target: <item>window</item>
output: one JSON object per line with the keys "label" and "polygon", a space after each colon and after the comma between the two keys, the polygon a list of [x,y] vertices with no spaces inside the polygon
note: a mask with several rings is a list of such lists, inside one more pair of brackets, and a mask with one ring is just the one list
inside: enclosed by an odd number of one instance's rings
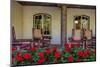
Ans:
{"label": "window", "polygon": [[33,28],[42,29],[42,32],[44,36],[48,36],[47,35],[49,36],[51,33],[51,15],[42,13],[41,14],[37,14],[33,16]]}
{"label": "window", "polygon": [[74,16],[74,28],[77,29],[89,29],[89,20],[90,20],[89,16],[83,15],[79,16]]}
{"label": "window", "polygon": [[80,21],[81,17],[82,16],[75,16],[74,21],[75,29],[81,29],[81,19]]}

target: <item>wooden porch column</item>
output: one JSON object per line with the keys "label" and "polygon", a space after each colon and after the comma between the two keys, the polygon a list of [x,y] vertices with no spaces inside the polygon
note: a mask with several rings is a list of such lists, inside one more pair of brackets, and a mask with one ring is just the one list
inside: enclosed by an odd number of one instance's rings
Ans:
{"label": "wooden porch column", "polygon": [[63,49],[65,42],[66,44],[67,39],[66,41],[66,30],[67,26],[66,28],[67,24],[67,10],[66,5],[62,5],[61,8],[61,45]]}

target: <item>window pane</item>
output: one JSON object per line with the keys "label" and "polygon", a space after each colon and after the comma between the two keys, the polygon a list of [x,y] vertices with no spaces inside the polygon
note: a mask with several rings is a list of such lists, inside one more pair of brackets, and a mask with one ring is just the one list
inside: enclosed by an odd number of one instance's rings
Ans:
{"label": "window pane", "polygon": [[39,15],[34,17],[36,18],[33,20],[35,20],[34,23],[34,28],[41,29],[42,28],[41,23],[42,17],[43,16]]}
{"label": "window pane", "polygon": [[84,29],[88,29],[89,27],[89,17],[87,16],[82,16],[82,28]]}
{"label": "window pane", "polygon": [[49,15],[44,15],[44,34],[49,35],[50,33],[50,26],[51,28],[50,23],[50,19]]}
{"label": "window pane", "polygon": [[75,29],[80,29],[81,27],[81,16],[75,16],[74,22],[75,26]]}

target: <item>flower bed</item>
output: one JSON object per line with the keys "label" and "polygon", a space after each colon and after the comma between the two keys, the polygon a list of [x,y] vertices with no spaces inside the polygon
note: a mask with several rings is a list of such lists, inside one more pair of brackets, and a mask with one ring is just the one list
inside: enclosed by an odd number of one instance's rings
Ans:
{"label": "flower bed", "polygon": [[64,47],[62,51],[61,51],[55,47],[54,47],[51,49],[46,49],[38,48],[34,48],[34,47],[29,50],[27,50],[24,52],[19,52],[14,48],[12,48],[12,64],[15,65],[21,65],[34,64],[32,65],[41,64],[48,64],[61,63],[65,63],[80,62],[91,61],[95,61],[96,59],[96,50],[94,49],[84,49],[79,46],[79,44],[71,44],[70,46],[67,44],[65,44],[65,49]]}

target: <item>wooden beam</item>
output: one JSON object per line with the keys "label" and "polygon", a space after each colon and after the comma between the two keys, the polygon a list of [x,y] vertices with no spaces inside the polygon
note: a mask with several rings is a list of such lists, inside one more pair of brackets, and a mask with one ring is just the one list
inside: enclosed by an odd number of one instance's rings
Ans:
{"label": "wooden beam", "polygon": [[96,6],[92,5],[86,5],[74,4],[66,4],[62,3],[64,4],[60,3],[54,3],[42,2],[36,2],[24,1],[15,1],[17,2],[23,6],[44,6],[57,7],[61,7],[62,5],[66,5],[68,9],[69,8],[73,8],[86,9],[96,9]]}
{"label": "wooden beam", "polygon": [[66,42],[66,36],[67,26],[66,28],[67,24],[67,10],[66,5],[62,5],[61,8],[61,46],[64,47],[64,45]]}

